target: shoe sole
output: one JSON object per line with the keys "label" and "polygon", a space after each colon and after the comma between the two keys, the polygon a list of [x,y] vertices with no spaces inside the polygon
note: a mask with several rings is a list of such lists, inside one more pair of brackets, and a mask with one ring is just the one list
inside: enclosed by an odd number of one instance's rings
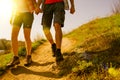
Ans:
{"label": "shoe sole", "polygon": [[29,67],[32,63],[34,61],[32,61],[29,63],[24,64],[24,66]]}
{"label": "shoe sole", "polygon": [[7,66],[8,69],[17,68],[17,66],[21,63],[19,62],[13,65]]}
{"label": "shoe sole", "polygon": [[26,63],[28,64],[24,64],[24,66],[28,67],[32,64],[30,63]]}

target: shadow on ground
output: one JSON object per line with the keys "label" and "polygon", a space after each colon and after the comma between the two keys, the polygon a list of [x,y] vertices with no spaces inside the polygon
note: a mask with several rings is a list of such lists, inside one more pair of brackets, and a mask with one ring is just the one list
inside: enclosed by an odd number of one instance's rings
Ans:
{"label": "shadow on ground", "polygon": [[59,77],[58,76],[58,75],[51,72],[41,72],[37,71],[39,72],[33,71],[22,66],[19,66],[16,68],[11,69],[11,73],[14,75],[24,74],[22,73],[27,74],[32,74],[46,77],[55,78],[61,78]]}

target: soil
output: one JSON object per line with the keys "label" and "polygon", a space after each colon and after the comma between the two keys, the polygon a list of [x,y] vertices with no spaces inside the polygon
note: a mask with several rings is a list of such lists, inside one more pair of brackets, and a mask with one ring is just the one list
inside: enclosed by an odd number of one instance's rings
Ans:
{"label": "soil", "polygon": [[[66,76],[62,76],[62,77],[57,73],[59,73],[59,69],[58,68],[54,68],[57,66],[55,60],[54,56],[53,58],[52,55],[51,46],[49,42],[45,42],[45,43],[41,45],[32,53],[32,57],[33,63],[32,62],[31,66],[27,67],[23,66],[25,62],[25,59],[21,59],[21,61],[20,65],[19,65],[15,68],[10,69],[5,72],[0,78],[0,80],[66,80]],[[63,53],[68,52],[70,51],[75,42],[76,41],[71,40],[67,38],[64,38],[62,44],[62,51]]]}

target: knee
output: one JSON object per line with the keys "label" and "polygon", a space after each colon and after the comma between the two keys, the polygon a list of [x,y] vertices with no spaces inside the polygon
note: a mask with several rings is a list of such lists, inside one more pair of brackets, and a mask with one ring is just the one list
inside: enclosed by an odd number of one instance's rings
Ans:
{"label": "knee", "polygon": [[46,27],[43,27],[43,31],[46,33],[49,33],[50,32],[50,28]]}
{"label": "knee", "polygon": [[54,24],[55,31],[57,31],[61,30],[61,25],[57,23]]}

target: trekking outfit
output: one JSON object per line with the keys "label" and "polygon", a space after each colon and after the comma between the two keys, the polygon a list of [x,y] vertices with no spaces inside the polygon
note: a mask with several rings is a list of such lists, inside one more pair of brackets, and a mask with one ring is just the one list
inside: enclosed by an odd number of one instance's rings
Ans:
{"label": "trekking outfit", "polygon": [[[42,4],[44,5],[42,8],[43,12],[41,25],[42,24],[43,25],[47,25],[45,27],[49,28],[50,30],[52,22],[53,19],[53,26],[55,22],[56,23],[57,23],[61,25],[61,27],[64,27],[65,13],[64,7],[64,3],[63,0],[44,0],[46,1]],[[57,49],[56,46],[55,42],[54,44],[51,45],[52,50],[53,54],[53,57],[56,57],[56,62],[59,62],[63,60],[63,56],[61,52],[61,49]]]}
{"label": "trekking outfit", "polygon": [[[14,4],[13,14],[12,15],[11,20],[11,24],[14,25],[21,27],[23,24],[23,28],[30,28],[31,29],[32,28],[32,24],[34,19],[33,13],[35,8],[35,2],[36,4],[35,0],[13,0]],[[7,65],[7,67],[11,67],[16,65],[21,63],[20,62],[20,61],[18,56],[14,56],[12,61]],[[24,65],[26,66],[30,65],[32,61],[31,56],[32,55],[27,55],[26,60],[27,63]]]}

